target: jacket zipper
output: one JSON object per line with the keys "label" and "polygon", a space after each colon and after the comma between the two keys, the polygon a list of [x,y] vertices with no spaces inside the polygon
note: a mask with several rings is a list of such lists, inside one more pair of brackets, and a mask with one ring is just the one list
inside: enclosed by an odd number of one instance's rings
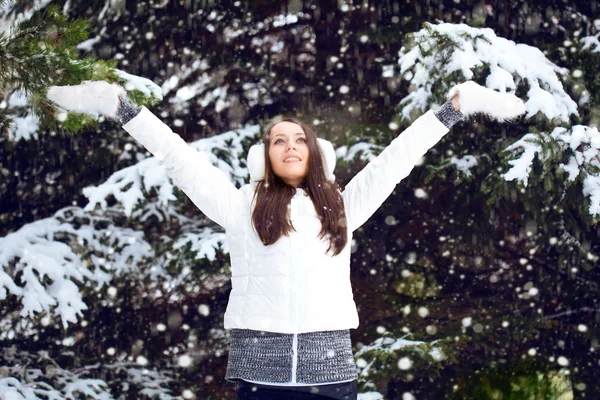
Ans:
{"label": "jacket zipper", "polygon": [[297,383],[297,365],[298,359],[297,361],[298,356],[297,352],[298,342],[298,336],[297,334],[293,334],[293,341],[292,348],[293,354],[292,375],[292,382],[290,383]]}

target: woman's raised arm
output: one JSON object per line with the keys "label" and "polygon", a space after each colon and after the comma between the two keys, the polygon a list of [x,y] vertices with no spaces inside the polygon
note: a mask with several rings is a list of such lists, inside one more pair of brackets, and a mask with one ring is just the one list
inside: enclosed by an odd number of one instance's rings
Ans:
{"label": "woman's raised arm", "polygon": [[165,166],[167,173],[175,183],[207,217],[225,228],[229,225],[229,219],[240,207],[244,198],[242,193],[232,184],[224,173],[210,163],[208,156],[188,145],[185,141],[145,107],[137,108],[126,100],[125,92],[120,86],[101,81],[91,82],[87,81],[79,85],[52,87],[48,90],[47,98],[66,110],[95,115],[101,114],[113,119],[118,119],[124,124],[123,128],[157,158]]}
{"label": "woman's raised arm", "polygon": [[367,164],[346,186],[342,194],[345,206],[346,216],[350,229],[353,231],[360,227],[381,205],[390,195],[398,183],[408,175],[421,157],[450,130],[436,116],[433,111],[429,111],[415,121],[386,147],[378,156]]}
{"label": "woman's raised arm", "polygon": [[525,112],[525,107],[522,101],[512,94],[500,93],[469,81],[452,88],[448,95],[450,99],[436,111],[429,111],[415,121],[395,139],[374,159],[349,182],[342,193],[349,226],[353,232],[364,223],[380,206],[392,192],[397,184],[410,173],[419,159],[447,133],[452,125],[464,117],[479,113],[485,114],[494,119],[501,121],[517,117]]}

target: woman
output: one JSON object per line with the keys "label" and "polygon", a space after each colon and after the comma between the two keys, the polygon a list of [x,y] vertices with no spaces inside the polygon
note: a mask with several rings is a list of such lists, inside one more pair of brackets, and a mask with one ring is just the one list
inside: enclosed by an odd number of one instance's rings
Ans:
{"label": "woman", "polygon": [[451,99],[434,112],[429,111],[418,119],[350,181],[342,192],[334,179],[335,154],[330,143],[319,139],[311,128],[295,119],[271,122],[266,129],[261,144],[251,147],[247,161],[252,181],[238,190],[204,155],[188,145],[145,107],[137,108],[128,102],[121,87],[100,81],[50,88],[48,98],[67,110],[102,115],[121,120],[124,128],[163,163],[169,175],[207,217],[225,228],[229,244],[232,270],[232,288],[224,320],[225,329],[231,329],[231,342],[226,379],[236,383],[237,399],[356,399],[356,368],[353,358],[349,330],[357,327],[359,323],[350,283],[350,245],[353,232],[371,216],[391,193],[398,182],[408,175],[419,159],[446,134],[454,123],[471,114],[483,112],[499,120],[518,116],[525,111],[522,101],[512,95],[499,93],[470,82],[455,86],[448,95]]}

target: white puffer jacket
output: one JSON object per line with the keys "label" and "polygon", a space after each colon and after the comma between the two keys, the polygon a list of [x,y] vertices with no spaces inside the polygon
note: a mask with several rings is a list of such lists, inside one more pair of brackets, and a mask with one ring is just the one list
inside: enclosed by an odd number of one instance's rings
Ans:
{"label": "white puffer jacket", "polygon": [[329,242],[318,239],[320,223],[310,197],[300,188],[291,201],[291,220],[295,230],[272,245],[264,246],[251,225],[251,202],[255,186],[250,184],[237,189],[220,170],[210,164],[205,156],[187,144],[144,106],[140,113],[122,127],[161,161],[176,185],[185,192],[199,209],[209,218],[225,228],[230,251],[232,274],[232,287],[224,321],[225,329],[240,328],[285,333],[298,333],[356,328],[359,323],[350,282],[350,246],[353,231],[362,225],[377,209],[391,193],[398,182],[409,174],[417,161],[449,131],[430,111],[418,119],[350,181],[342,193],[349,230],[348,244],[338,256],[325,255]]}

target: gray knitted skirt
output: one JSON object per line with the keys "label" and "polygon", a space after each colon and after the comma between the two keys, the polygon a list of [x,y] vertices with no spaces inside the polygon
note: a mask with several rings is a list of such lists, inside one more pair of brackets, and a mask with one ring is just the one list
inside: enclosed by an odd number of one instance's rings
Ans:
{"label": "gray knitted skirt", "polygon": [[349,330],[324,331],[295,334],[286,334],[244,329],[231,329],[231,343],[225,380],[236,382],[241,380],[258,382],[279,383],[297,383],[301,385],[315,385],[356,380],[357,376],[357,370],[353,356]]}

